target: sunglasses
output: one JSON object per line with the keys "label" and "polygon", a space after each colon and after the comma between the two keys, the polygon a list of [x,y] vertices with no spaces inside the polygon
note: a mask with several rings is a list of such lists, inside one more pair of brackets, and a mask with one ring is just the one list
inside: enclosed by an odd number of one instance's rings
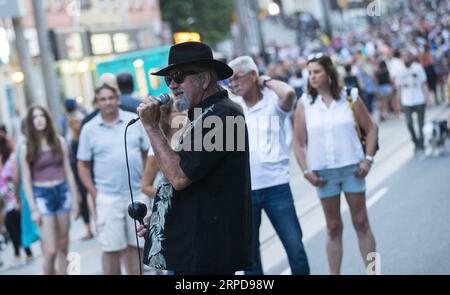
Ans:
{"label": "sunglasses", "polygon": [[172,79],[175,83],[179,84],[183,83],[187,75],[192,75],[200,73],[196,71],[176,71],[178,72],[174,72],[169,75],[164,77],[167,86],[170,86]]}
{"label": "sunglasses", "polygon": [[318,60],[324,56],[324,54],[322,53],[313,53],[315,54],[311,54],[309,55],[307,60],[309,61],[307,62],[315,61],[313,60]]}

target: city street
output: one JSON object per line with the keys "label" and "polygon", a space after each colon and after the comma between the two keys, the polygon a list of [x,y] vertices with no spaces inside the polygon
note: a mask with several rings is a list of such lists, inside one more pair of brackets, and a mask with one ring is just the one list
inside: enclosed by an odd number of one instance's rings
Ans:
{"label": "city street", "polygon": [[[403,119],[391,119],[380,126],[380,149],[375,159],[375,163],[367,180],[369,217],[376,240],[381,264],[381,274],[450,274],[450,265],[444,262],[449,260],[450,234],[448,230],[450,206],[450,190],[449,177],[450,157],[450,144],[447,140],[446,154],[437,158],[426,158],[422,155],[414,156],[413,147]],[[292,155],[291,156],[292,186],[298,215],[299,215],[312,274],[321,275],[328,273],[325,247],[326,231],[323,213],[313,187],[305,182]],[[261,230],[261,245],[263,266],[266,274],[291,274],[284,250],[270,223],[264,214]],[[84,231],[82,221],[78,220],[72,224],[70,250],[73,254],[68,257],[81,257],[80,272],[88,275],[101,274],[101,254],[99,245],[96,240],[81,241]],[[365,274],[364,265],[359,252],[356,236],[352,226],[347,206],[344,201],[342,207],[344,227],[344,250],[342,274]],[[6,265],[0,269],[0,275],[26,274],[31,275],[42,273],[42,261],[39,244],[35,243],[33,247],[36,258],[31,264],[12,269],[9,266],[12,249],[10,245],[1,253]],[[428,109],[427,120],[445,118],[449,111],[448,107],[433,107]],[[154,273],[147,270],[146,274]]]}

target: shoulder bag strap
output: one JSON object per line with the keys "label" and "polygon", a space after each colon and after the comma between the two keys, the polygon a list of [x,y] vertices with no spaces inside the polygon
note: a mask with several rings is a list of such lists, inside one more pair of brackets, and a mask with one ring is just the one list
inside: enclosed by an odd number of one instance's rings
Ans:
{"label": "shoulder bag strap", "polygon": [[359,139],[362,140],[362,134],[360,126],[358,120],[357,121],[356,111],[354,107],[354,106],[351,95],[347,95],[347,100],[349,104],[353,114],[355,125],[355,126]]}

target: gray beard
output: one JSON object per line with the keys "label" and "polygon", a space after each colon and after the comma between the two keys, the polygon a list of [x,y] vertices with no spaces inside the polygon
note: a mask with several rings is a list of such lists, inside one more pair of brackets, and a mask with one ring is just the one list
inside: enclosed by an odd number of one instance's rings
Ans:
{"label": "gray beard", "polygon": [[175,111],[180,112],[187,110],[191,107],[190,101],[189,101],[187,97],[183,95],[182,97],[174,102],[174,105]]}

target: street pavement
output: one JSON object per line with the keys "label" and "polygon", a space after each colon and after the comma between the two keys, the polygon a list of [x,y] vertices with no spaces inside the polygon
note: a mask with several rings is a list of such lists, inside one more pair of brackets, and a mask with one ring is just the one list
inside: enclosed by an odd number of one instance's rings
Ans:
{"label": "street pavement", "polygon": [[[381,274],[450,274],[450,264],[446,263],[450,258],[450,233],[448,226],[450,219],[450,142],[447,142],[446,154],[442,156],[427,158],[421,154],[414,154],[414,150],[403,118],[394,118],[380,125],[380,149],[375,158],[375,163],[367,179],[367,205],[371,224],[377,244]],[[304,180],[292,153],[291,156],[291,184],[298,216],[302,227],[305,245],[311,268],[311,274],[328,274],[328,269],[325,249],[326,231],[324,216],[314,188]],[[285,252],[268,218],[264,213],[260,230],[261,244],[261,257],[265,274],[288,275],[290,271]],[[71,233],[70,257],[80,258],[80,269],[75,268],[73,272],[90,275],[101,274],[101,251],[97,240],[80,241],[85,232],[80,219],[72,223]],[[344,225],[344,252],[342,268],[342,274],[365,274],[366,272],[359,250],[356,236],[344,198],[341,198],[342,204],[341,208]],[[17,268],[10,268],[12,250],[10,244],[1,254],[6,265],[0,269],[0,275],[29,274],[42,274],[42,261],[39,244],[35,243],[32,248],[37,258],[31,263]],[[426,121],[445,118],[450,110],[444,106],[428,108]],[[155,274],[150,270],[146,270],[145,274]]]}

